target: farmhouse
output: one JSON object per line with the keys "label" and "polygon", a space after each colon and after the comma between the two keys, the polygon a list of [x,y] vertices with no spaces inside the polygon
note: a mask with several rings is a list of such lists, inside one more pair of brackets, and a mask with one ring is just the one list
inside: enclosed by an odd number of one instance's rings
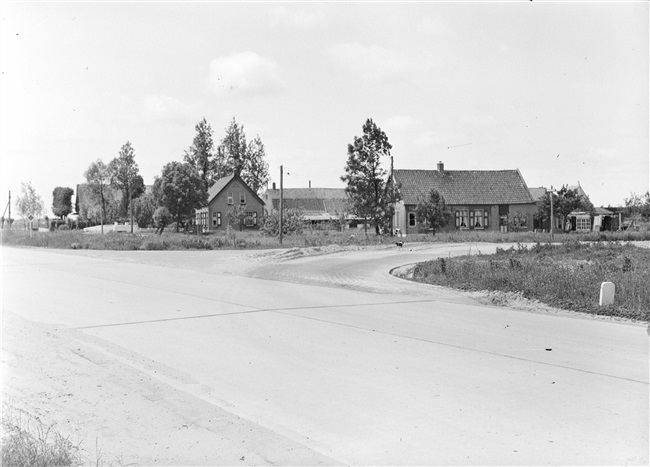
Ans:
{"label": "farmhouse", "polygon": [[244,213],[242,225],[233,225],[234,228],[258,228],[264,213],[264,202],[242,179],[239,175],[234,174],[217,180],[208,190],[208,202],[206,206],[196,210],[196,222],[204,232],[224,230],[230,224],[228,213]]}
{"label": "farmhouse", "polygon": [[436,170],[417,170],[397,169],[393,171],[393,182],[399,191],[402,200],[396,203],[393,221],[394,228],[408,234],[422,232],[424,228],[417,221],[416,208],[418,203],[427,199],[431,190],[435,188],[444,198],[447,206],[452,212],[452,228],[463,230],[489,230],[506,232],[511,229],[524,230],[532,228],[533,217],[537,207],[519,170],[445,170],[443,162],[439,162]]}

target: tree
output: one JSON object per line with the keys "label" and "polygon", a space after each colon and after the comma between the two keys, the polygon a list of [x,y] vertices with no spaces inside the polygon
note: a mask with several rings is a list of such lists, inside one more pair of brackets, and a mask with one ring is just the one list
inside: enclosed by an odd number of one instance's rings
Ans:
{"label": "tree", "polygon": [[380,162],[381,156],[389,156],[392,148],[385,133],[370,118],[363,126],[363,137],[354,137],[354,142],[348,145],[348,160],[345,168],[346,174],[340,179],[347,183],[346,192],[350,199],[353,210],[360,217],[373,219],[375,226],[376,235],[380,233],[380,227],[389,222],[393,212],[390,194],[387,189],[386,177],[388,172],[382,168]]}
{"label": "tree", "polygon": [[228,211],[227,216],[229,224],[227,224],[233,228],[237,227],[240,231],[243,230],[244,223],[247,216],[244,206],[239,205],[234,207],[233,207]]}
{"label": "tree", "polygon": [[[127,217],[131,201],[144,193],[145,189],[143,180],[139,173],[139,169],[135,159],[135,152],[130,142],[128,140],[120,150],[118,156],[111,161],[108,166],[108,170],[110,175],[110,185],[122,192],[122,198],[120,212],[120,216]],[[132,213],[131,211],[131,219],[133,219]]]}
{"label": "tree", "polygon": [[258,134],[254,139],[248,143],[247,150],[247,156],[245,164],[245,169],[243,173],[242,178],[252,190],[259,194],[264,187],[268,183],[269,177],[269,167],[265,160],[266,155],[264,145]]}
{"label": "tree", "polygon": [[258,134],[250,143],[247,143],[243,125],[239,125],[234,118],[226,129],[226,134],[217,150],[216,168],[219,178],[233,174],[238,174],[258,195],[269,179],[269,168],[265,160],[266,155],[264,146]]}
{"label": "tree", "polygon": [[[99,157],[95,162],[92,163],[84,173],[85,178],[92,188],[91,189],[97,193],[99,198],[99,208],[101,231],[103,235],[104,220],[106,219],[106,190],[110,180],[110,173],[108,168]],[[86,210],[84,217],[90,218],[89,214]],[[82,206],[78,207],[80,213],[82,213]]]}
{"label": "tree", "polygon": [[[43,215],[45,210],[45,206],[41,197],[36,192],[30,181],[26,183],[21,182],[21,193],[16,198],[15,204],[16,210],[25,221],[30,214],[38,219],[40,219]],[[26,229],[29,225],[25,222]]]}
{"label": "tree", "polygon": [[207,193],[202,189],[203,182],[197,170],[188,163],[170,162],[163,167],[161,176],[156,178],[153,189],[155,197],[162,206],[166,207],[177,222],[176,230],[179,231],[179,225],[183,218],[192,217],[195,209],[199,208],[207,202]]}
{"label": "tree", "polygon": [[210,125],[205,118],[195,126],[196,134],[193,143],[185,153],[184,160],[194,167],[198,172],[203,182],[204,189],[207,191],[217,178],[217,161],[214,152],[213,132]]}
{"label": "tree", "polygon": [[56,187],[53,191],[53,200],[52,211],[56,217],[57,215],[62,219],[72,212],[72,204],[71,200],[74,192],[72,188],[66,187]]}
{"label": "tree", "polygon": [[633,192],[630,196],[624,200],[625,206],[625,214],[637,222],[642,221],[646,222],[650,221],[650,192],[647,192],[643,195],[639,195]]}
{"label": "tree", "polygon": [[[593,212],[594,206],[586,196],[581,196],[577,189],[570,189],[565,185],[553,195],[553,205],[554,215],[560,219],[561,225],[565,225],[568,215],[573,211],[577,210],[589,212]],[[550,219],[550,194],[548,193],[541,197],[537,215],[543,221]]]}
{"label": "tree", "polygon": [[156,209],[153,216],[154,225],[156,226],[156,233],[160,235],[162,234],[165,227],[171,222],[172,218],[170,211],[165,207],[160,206]]}
{"label": "tree", "polygon": [[145,193],[145,194],[137,198],[133,202],[134,217],[139,227],[144,228],[148,227],[154,224],[154,214],[158,206],[158,205],[153,193]]}
{"label": "tree", "polygon": [[509,213],[507,218],[508,220],[508,224],[509,228],[517,233],[522,230],[526,230],[528,227],[528,213],[520,211],[516,211],[512,213]]}
{"label": "tree", "polygon": [[426,226],[427,229],[432,230],[433,235],[435,235],[437,229],[447,226],[451,220],[451,213],[447,208],[444,197],[436,190],[432,189],[429,194],[428,198],[419,202],[416,207],[416,216],[419,223]]}

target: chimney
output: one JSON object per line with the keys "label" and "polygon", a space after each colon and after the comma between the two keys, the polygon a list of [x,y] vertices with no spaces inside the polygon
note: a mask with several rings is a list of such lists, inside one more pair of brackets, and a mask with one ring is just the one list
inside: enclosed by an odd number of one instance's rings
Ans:
{"label": "chimney", "polygon": [[309,180],[309,187],[311,190],[311,180]]}
{"label": "chimney", "polygon": [[444,163],[441,161],[439,161],[437,165],[437,169],[440,173],[444,173]]}
{"label": "chimney", "polygon": [[272,189],[275,190],[276,190],[276,184],[274,181],[272,184]]}

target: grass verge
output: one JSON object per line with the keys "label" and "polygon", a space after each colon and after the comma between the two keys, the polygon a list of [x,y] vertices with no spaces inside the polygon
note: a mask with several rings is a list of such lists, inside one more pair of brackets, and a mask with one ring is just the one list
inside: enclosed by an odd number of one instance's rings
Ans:
{"label": "grass verge", "polygon": [[[600,315],[614,316],[644,321],[650,321],[650,249],[639,248],[629,244],[596,242],[591,244],[571,241],[557,245],[536,243],[530,248],[520,244],[517,248],[497,249],[496,255],[481,255],[466,257],[444,258],[417,264],[413,272],[413,280],[421,282],[474,291],[482,290],[520,293],[524,298],[536,300],[557,308]],[[599,295],[601,282],[614,282],[616,289],[614,305],[599,307]]]}
{"label": "grass verge", "polygon": [[[78,231],[33,232],[31,236],[26,230],[6,229],[1,231],[2,246],[24,246],[63,249],[122,250],[196,250],[289,248],[326,246],[334,244],[343,246],[352,245],[372,245],[391,244],[398,240],[402,240],[406,243],[439,242],[444,243],[486,242],[495,243],[543,243],[551,241],[550,234],[529,232],[513,233],[489,232],[467,232],[463,231],[443,232],[436,235],[415,234],[399,238],[371,233],[366,236],[362,230],[348,230],[341,232],[322,230],[307,231],[300,235],[286,235],[281,247],[277,238],[265,236],[257,231],[251,231],[197,235],[169,232],[159,236],[152,233],[132,234],[126,233],[88,234]],[[555,234],[553,242],[590,241],[631,241],[650,240],[650,230],[635,232],[599,232],[584,234]]]}

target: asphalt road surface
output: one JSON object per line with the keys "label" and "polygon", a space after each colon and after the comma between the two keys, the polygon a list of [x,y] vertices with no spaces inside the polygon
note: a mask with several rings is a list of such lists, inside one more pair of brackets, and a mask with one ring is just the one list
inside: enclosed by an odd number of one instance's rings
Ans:
{"label": "asphalt road surface", "polygon": [[[88,456],[142,465],[341,465],[542,465],[648,464],[649,398],[649,340],[644,325],[590,318],[568,313],[529,312],[484,305],[464,293],[404,281],[388,274],[393,267],[439,256],[467,253],[469,245],[438,245],[399,249],[389,247],[305,257],[299,252],[125,252],[57,251],[6,248],[2,249],[3,399],[80,440]],[[486,254],[494,247],[480,246]]]}

